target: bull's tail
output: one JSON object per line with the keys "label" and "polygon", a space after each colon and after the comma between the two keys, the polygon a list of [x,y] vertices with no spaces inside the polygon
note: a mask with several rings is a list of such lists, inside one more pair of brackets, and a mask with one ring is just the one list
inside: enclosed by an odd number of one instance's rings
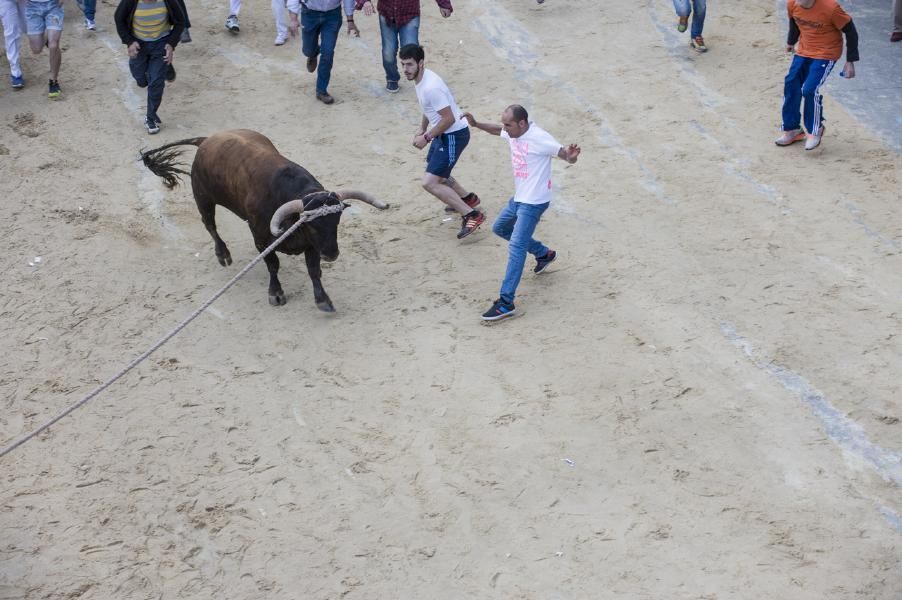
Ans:
{"label": "bull's tail", "polygon": [[198,146],[205,141],[207,137],[197,137],[185,139],[167,144],[155,149],[142,152],[141,159],[144,164],[151,172],[160,177],[168,188],[173,188],[179,183],[181,174],[190,176],[190,173],[182,169],[182,165],[176,161],[183,151],[172,149],[175,147],[189,145]]}

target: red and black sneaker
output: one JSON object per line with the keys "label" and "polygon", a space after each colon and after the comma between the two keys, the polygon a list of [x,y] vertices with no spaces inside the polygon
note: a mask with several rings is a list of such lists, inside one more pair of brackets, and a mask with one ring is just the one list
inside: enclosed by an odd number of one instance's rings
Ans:
{"label": "red and black sneaker", "polygon": [[[481,203],[480,198],[476,194],[472,192],[461,198],[471,209],[475,209]],[[449,206],[445,206],[445,212],[452,213],[457,211]]]}
{"label": "red and black sneaker", "polygon": [[486,219],[485,214],[476,210],[474,210],[466,216],[462,217],[462,226],[457,235],[457,239],[463,239],[475,231]]}

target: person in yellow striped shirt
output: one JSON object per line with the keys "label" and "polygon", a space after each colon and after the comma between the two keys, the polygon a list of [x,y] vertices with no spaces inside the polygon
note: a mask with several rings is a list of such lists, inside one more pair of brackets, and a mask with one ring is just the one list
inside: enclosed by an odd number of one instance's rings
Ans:
{"label": "person in yellow striped shirt", "polygon": [[147,110],[144,124],[149,134],[159,133],[161,121],[157,113],[162,100],[165,82],[175,80],[175,72],[172,62],[174,50],[180,40],[186,18],[177,0],[121,0],[116,10],[114,17],[119,37],[128,48],[129,68],[139,87],[147,87]]}

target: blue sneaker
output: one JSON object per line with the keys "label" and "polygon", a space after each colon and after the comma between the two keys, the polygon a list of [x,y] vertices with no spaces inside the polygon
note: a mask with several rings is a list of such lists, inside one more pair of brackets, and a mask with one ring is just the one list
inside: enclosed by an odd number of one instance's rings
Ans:
{"label": "blue sneaker", "polygon": [[18,76],[10,75],[10,83],[13,89],[20,89],[24,87],[25,83],[24,77],[21,75]]}
{"label": "blue sneaker", "polygon": [[510,317],[515,316],[517,311],[514,305],[505,302],[500,298],[494,302],[491,308],[482,315],[482,319],[485,321],[495,321],[504,319]]}
{"label": "blue sneaker", "polygon": [[387,81],[386,86],[386,90],[390,93],[397,93],[399,90],[399,83],[396,81]]}

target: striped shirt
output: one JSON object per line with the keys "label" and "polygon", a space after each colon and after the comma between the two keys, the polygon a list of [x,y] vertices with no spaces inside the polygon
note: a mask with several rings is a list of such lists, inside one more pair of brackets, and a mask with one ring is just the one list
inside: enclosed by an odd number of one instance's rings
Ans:
{"label": "striped shirt", "polygon": [[168,35],[171,29],[167,6],[163,0],[139,0],[132,21],[132,28],[135,38],[141,41],[156,41]]}

